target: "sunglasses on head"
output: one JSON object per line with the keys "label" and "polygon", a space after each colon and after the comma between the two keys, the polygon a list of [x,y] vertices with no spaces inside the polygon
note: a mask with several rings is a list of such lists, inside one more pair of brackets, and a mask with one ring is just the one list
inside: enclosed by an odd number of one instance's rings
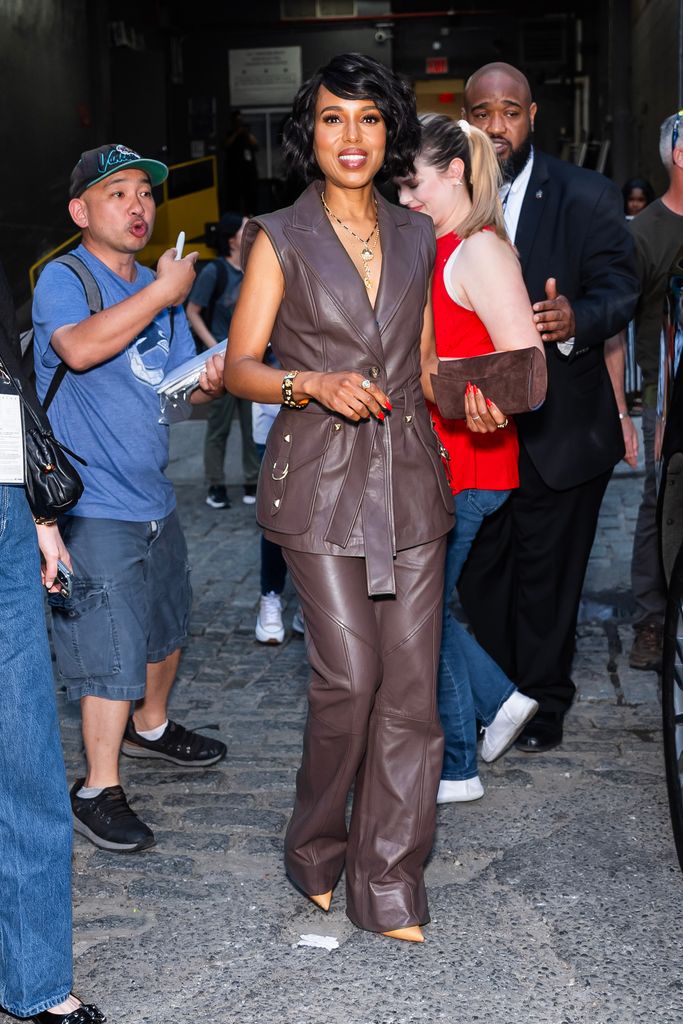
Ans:
{"label": "sunglasses on head", "polygon": [[675,118],[672,129],[672,152],[676,149],[679,137],[679,128],[683,119],[683,110],[679,110]]}

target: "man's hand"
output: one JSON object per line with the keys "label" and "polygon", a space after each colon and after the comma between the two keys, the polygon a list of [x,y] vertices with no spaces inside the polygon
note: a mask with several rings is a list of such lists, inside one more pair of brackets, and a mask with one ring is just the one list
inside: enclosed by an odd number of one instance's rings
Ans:
{"label": "man's hand", "polygon": [[62,539],[57,525],[36,525],[36,529],[41,556],[41,576],[43,584],[50,592],[60,592],[60,585],[54,585],[57,572],[57,561],[60,560],[72,571],[72,565],[68,551]]}
{"label": "man's hand", "polygon": [[534,321],[544,343],[554,343],[567,341],[575,336],[575,321],[574,314],[568,299],[557,293],[557,284],[555,278],[550,278],[546,281],[545,288],[547,300],[533,304]]}
{"label": "man's hand", "polygon": [[621,420],[625,450],[624,460],[631,468],[636,469],[638,462],[638,450],[639,446],[637,430],[630,415],[626,414]]}
{"label": "man's hand", "polygon": [[205,366],[199,377],[198,388],[192,394],[190,400],[191,404],[198,404],[218,398],[224,395],[226,391],[223,381],[224,365],[224,355],[214,355],[207,359]]}
{"label": "man's hand", "polygon": [[163,253],[157,264],[157,284],[163,287],[167,306],[177,306],[184,302],[191,289],[196,276],[194,266],[198,256],[198,252],[191,252],[179,261],[175,259],[176,249],[172,248]]}

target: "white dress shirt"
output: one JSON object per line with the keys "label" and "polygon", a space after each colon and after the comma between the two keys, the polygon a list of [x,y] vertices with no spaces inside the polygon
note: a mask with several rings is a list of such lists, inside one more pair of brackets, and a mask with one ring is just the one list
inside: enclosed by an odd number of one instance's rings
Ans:
{"label": "white dress shirt", "polygon": [[505,226],[509,237],[514,245],[522,206],[533,168],[534,152],[532,147],[530,155],[521,172],[514,178],[512,182],[503,184],[499,191],[500,198],[503,205]]}

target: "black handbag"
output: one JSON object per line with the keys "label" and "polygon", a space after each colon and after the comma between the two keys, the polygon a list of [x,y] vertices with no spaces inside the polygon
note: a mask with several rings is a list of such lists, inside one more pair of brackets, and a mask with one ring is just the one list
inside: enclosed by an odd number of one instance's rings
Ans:
{"label": "black handbag", "polygon": [[84,488],[80,475],[68,459],[67,455],[84,465],[88,465],[82,458],[60,443],[55,437],[47,417],[37,401],[33,404],[24,393],[25,387],[21,380],[10,373],[0,358],[0,379],[17,393],[23,405],[25,477],[25,483],[29,505],[36,519],[53,520],[75,506],[82,494]]}

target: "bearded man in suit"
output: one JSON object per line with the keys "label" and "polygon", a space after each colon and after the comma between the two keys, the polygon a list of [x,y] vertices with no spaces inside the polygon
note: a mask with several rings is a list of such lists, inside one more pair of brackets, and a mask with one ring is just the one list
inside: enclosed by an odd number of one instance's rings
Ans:
{"label": "bearded man in suit", "polygon": [[620,416],[604,358],[604,343],[627,323],[633,314],[639,290],[631,239],[626,229],[620,192],[606,177],[559,160],[534,149],[532,132],[537,111],[526,76],[510,65],[497,63],[481,67],[466,83],[464,114],[470,123],[486,131],[496,148],[505,180],[501,192],[507,230],[518,251],[537,326],[546,347],[549,392],[541,410],[516,417],[520,443],[520,487],[499,511],[484,521],[460,580],[460,596],[477,638],[525,694],[539,701],[539,713],[522,731],[515,745],[526,752],[546,751],[562,742],[564,716],[575,694],[571,670],[580,597],[603,495],[615,464],[625,455]]}

